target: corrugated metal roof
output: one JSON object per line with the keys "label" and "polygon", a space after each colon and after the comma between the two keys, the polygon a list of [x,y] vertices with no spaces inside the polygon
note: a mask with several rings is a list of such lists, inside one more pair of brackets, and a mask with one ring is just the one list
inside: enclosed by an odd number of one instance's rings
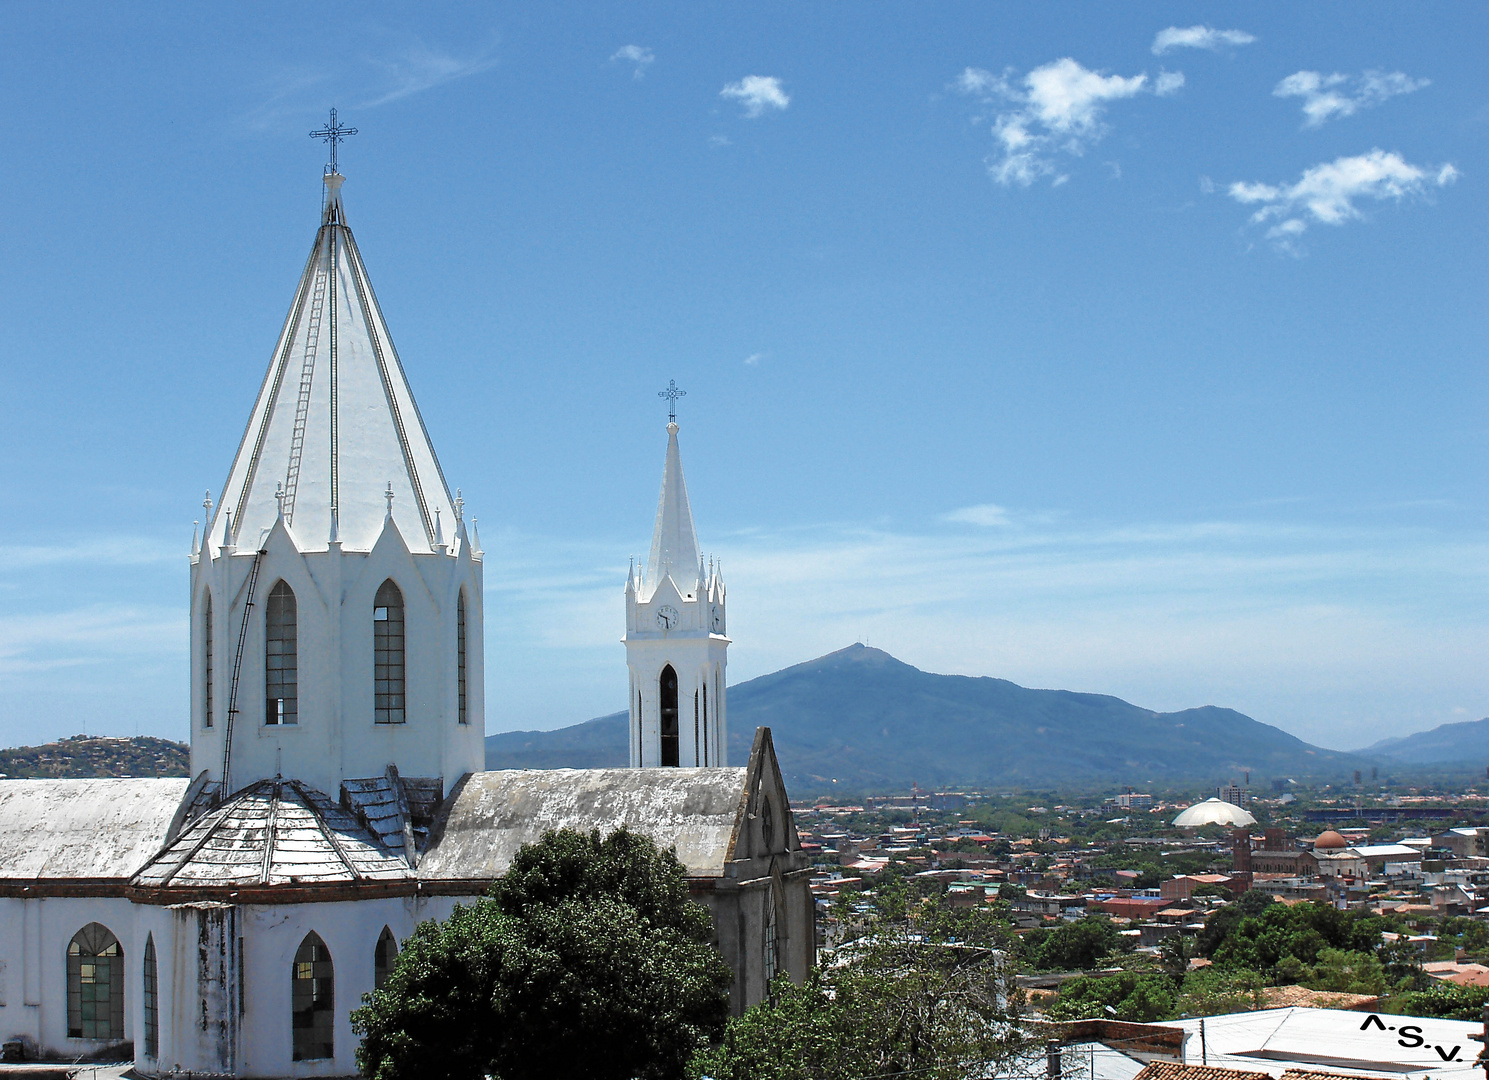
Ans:
{"label": "corrugated metal roof", "polygon": [[185,778],[103,778],[95,779],[26,779],[0,780],[0,879],[127,879],[158,850],[190,782]]}
{"label": "corrugated metal roof", "polygon": [[664,848],[674,848],[691,877],[722,876],[743,795],[747,769],[743,768],[618,769],[493,771],[472,774],[452,796],[445,819],[420,863],[419,878],[427,880],[490,880],[504,873],[522,844],[536,842],[546,831],[563,828],[609,831],[622,826],[647,836]]}

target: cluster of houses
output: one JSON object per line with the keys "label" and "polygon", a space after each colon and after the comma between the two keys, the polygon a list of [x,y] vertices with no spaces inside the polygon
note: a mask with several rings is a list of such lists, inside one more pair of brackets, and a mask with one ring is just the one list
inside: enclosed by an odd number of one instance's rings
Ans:
{"label": "cluster of houses", "polygon": [[[976,905],[1002,899],[1010,902],[1016,924],[1025,929],[1104,911],[1138,947],[1154,947],[1173,934],[1198,932],[1212,907],[1255,887],[1284,902],[1310,901],[1401,916],[1409,928],[1420,921],[1424,932],[1410,939],[1428,952],[1435,939],[1429,931],[1441,917],[1489,915],[1489,827],[1460,827],[1385,843],[1371,840],[1368,829],[1328,829],[1314,836],[1298,837],[1281,828],[1260,828],[1247,810],[1213,798],[1184,811],[1172,836],[1134,837],[1103,845],[1083,845],[1046,828],[1031,836],[999,835],[970,820],[911,822],[887,827],[875,835],[855,833],[834,824],[857,808],[804,807],[797,810],[803,851],[814,861],[811,889],[817,900],[820,942],[832,941],[829,913],[834,899],[871,888],[891,864],[913,878],[944,883],[951,905]],[[1176,875],[1155,882],[1140,869],[1114,867],[1112,853],[1130,854],[1133,868],[1179,853],[1210,854],[1223,872]]]}

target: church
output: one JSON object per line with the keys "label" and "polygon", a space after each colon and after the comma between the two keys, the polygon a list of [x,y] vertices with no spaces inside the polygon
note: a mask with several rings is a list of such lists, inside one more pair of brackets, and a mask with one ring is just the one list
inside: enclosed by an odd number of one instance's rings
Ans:
{"label": "church", "polygon": [[553,828],[630,828],[677,852],[695,900],[712,911],[718,949],[733,971],[732,1012],[757,1003],[778,971],[801,980],[815,959],[814,912],[802,853],[768,729],[757,730],[747,763],[727,762],[726,593],[720,573],[699,556],[673,413],[650,557],[623,586],[631,729],[629,769],[484,771],[483,550],[457,490],[453,499],[345,217],[333,112],[321,223],[225,485],[190,553],[190,779],[0,780],[0,1039],[27,1058],[132,1060],[141,1075],[342,1076],[356,1073],[350,1014],[385,979],[413,928],[483,894],[520,848]]}

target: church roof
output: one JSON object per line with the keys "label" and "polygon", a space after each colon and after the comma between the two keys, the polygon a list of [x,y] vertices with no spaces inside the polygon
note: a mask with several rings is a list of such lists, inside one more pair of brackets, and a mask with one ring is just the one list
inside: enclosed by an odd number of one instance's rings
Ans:
{"label": "church roof", "polygon": [[663,848],[673,847],[691,877],[721,877],[730,858],[748,769],[737,768],[575,769],[494,771],[471,774],[451,795],[444,818],[418,868],[421,880],[491,880],[503,874],[522,845],[538,841],[546,831],[567,828],[607,832],[622,826],[647,836]]}
{"label": "church roof", "polygon": [[381,531],[387,511],[386,489],[391,483],[394,521],[410,547],[435,546],[435,510],[451,511],[450,495],[342,208],[339,173],[325,176],[327,192],[323,219],[218,506],[204,538],[212,550],[226,541],[253,550],[279,514],[277,491],[283,489],[285,519],[302,547],[322,546],[334,534],[348,550],[370,550]]}
{"label": "church roof", "polygon": [[691,594],[700,576],[700,555],[681,464],[677,434],[679,427],[674,421],[668,424],[669,438],[664,472],[651,549],[643,582],[642,602],[648,601],[666,576],[671,576],[680,593]]}
{"label": "church roof", "polygon": [[228,889],[240,902],[251,902],[254,890],[273,887],[281,897],[287,890],[310,893],[342,890],[348,886],[402,885],[410,879],[410,871],[401,851],[391,851],[349,813],[322,793],[292,780],[263,780],[244,789],[193,822],[136,874],[130,885],[134,890],[180,892],[193,896]]}
{"label": "church roof", "polygon": [[0,779],[0,880],[91,881],[110,879],[126,880],[159,848],[189,783],[185,778],[145,779]]}

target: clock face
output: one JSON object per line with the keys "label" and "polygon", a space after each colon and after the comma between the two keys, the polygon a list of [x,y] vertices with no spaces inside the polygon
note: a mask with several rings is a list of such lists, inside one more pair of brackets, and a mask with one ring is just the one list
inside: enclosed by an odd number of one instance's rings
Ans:
{"label": "clock face", "polygon": [[656,612],[656,619],[659,626],[664,630],[669,630],[677,625],[681,615],[676,608],[670,605],[665,605]]}

